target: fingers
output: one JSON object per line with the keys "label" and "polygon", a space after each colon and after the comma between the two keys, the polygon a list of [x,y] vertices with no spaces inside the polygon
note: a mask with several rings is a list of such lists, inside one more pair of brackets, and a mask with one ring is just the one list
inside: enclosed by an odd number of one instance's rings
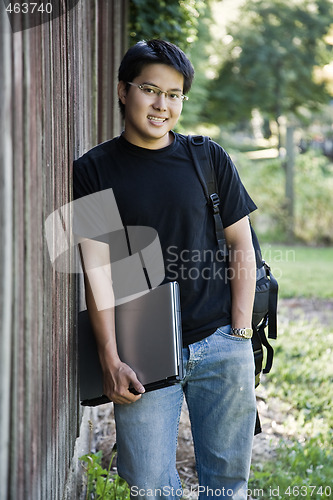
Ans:
{"label": "fingers", "polygon": [[111,400],[116,404],[129,404],[133,403],[138,400],[142,397],[142,394],[136,395],[132,393],[128,390],[128,396],[127,393],[123,395],[119,394],[115,394],[113,395]]}
{"label": "fingers", "polygon": [[130,404],[138,400],[142,397],[142,393],[138,391],[132,387],[126,387],[121,390],[117,391],[114,391],[112,394],[108,395],[109,399],[115,403],[118,404]]}
{"label": "fingers", "polygon": [[133,371],[134,376],[130,384],[129,389],[133,394],[142,394],[145,392],[145,388],[144,387],[138,379],[135,373]]}
{"label": "fingers", "polygon": [[145,390],[143,386],[138,379],[134,371],[129,366],[124,363],[121,363],[117,370],[104,375],[104,392],[110,400],[117,404],[130,404],[140,399]]}

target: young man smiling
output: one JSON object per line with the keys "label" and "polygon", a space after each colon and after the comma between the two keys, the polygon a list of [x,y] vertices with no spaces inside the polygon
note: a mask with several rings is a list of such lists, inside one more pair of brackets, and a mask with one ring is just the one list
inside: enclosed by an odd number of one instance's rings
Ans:
{"label": "young man smiling", "polygon": [[[95,334],[104,375],[104,393],[114,402],[117,435],[118,473],[131,485],[133,499],[136,491],[143,492],[140,498],[181,498],[181,484],[176,468],[176,451],[179,420],[184,393],[189,410],[200,490],[200,499],[211,498],[210,490],[219,491],[219,498],[246,499],[256,412],[254,389],[254,365],[250,334],[255,282],[255,261],[247,215],[256,207],[246,191],[230,158],[220,146],[211,141],[210,145],[221,201],[221,212],[229,254],[228,262],[219,258],[212,217],[193,165],[185,136],[173,132],[192,82],[194,72],[190,61],[178,47],[165,41],[153,40],[138,43],[127,52],[119,68],[118,96],[124,123],[124,131],[120,136],[95,147],[74,163],[74,198],[112,188],[124,226],[150,226],[158,232],[165,261],[166,282],[175,279],[180,283],[184,348],[183,353],[185,376],[182,382],[169,387],[146,393],[133,370],[119,359],[115,337],[114,308],[99,310],[95,300],[98,295],[108,294],[113,301],[109,261],[109,251],[103,245],[87,240],[80,245],[85,270],[95,267],[93,279],[85,272],[87,306]],[[181,259],[185,255],[210,255],[209,259]],[[130,385],[140,394],[133,394],[129,389]],[[167,272],[172,262],[172,278]],[[171,248],[173,253],[172,261],[168,261]],[[195,280],[191,270],[196,267]]]}
{"label": "young man smiling", "polygon": [[[160,149],[169,145],[174,140],[171,131],[176,124],[180,116],[182,108],[184,77],[179,71],[166,64],[147,64],[137,76],[130,82],[120,81],[118,85],[118,95],[121,102],[125,109],[125,128],[123,136],[130,143],[143,148],[152,149]],[[153,87],[160,89],[164,88],[169,89],[165,92],[154,92]],[[134,87],[130,92],[128,86]],[[144,86],[141,90],[139,86]]]}

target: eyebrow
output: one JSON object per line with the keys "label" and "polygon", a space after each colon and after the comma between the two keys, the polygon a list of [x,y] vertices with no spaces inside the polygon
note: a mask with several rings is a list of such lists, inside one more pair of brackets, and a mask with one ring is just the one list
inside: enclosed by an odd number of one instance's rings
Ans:
{"label": "eyebrow", "polygon": [[[143,84],[145,84],[153,86],[160,89],[161,90],[159,86],[152,82],[147,81],[142,83]],[[179,88],[171,88],[173,89],[169,89],[165,92],[176,91],[183,92],[183,90]]]}

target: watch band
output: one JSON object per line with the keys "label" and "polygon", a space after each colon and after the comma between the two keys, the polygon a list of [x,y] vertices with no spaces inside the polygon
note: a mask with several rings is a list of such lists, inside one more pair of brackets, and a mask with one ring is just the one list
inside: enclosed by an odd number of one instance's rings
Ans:
{"label": "watch band", "polygon": [[242,337],[247,339],[252,338],[253,332],[252,328],[231,328],[231,333],[236,336]]}

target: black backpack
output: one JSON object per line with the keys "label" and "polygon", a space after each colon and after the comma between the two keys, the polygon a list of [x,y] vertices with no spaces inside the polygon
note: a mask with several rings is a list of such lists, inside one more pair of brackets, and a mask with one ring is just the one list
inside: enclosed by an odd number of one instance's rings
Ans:
{"label": "black backpack", "polygon": [[[255,251],[257,272],[256,281],[256,287],[252,320],[253,335],[252,340],[252,345],[254,354],[255,368],[255,386],[259,386],[261,372],[268,373],[272,366],[274,350],[269,343],[265,333],[266,326],[268,330],[268,338],[277,339],[277,310],[278,284],[271,271],[269,266],[263,259],[258,239],[251,224],[250,225],[251,229],[253,246]],[[187,140],[196,170],[204,191],[208,203],[211,208],[214,219],[216,236],[220,252],[227,256],[228,251],[224,235],[224,231],[219,209],[220,201],[218,194],[215,172],[210,152],[209,141],[209,137],[199,136],[188,136]],[[263,369],[263,345],[266,349],[266,363]],[[261,431],[259,419],[257,417],[256,433]]]}

